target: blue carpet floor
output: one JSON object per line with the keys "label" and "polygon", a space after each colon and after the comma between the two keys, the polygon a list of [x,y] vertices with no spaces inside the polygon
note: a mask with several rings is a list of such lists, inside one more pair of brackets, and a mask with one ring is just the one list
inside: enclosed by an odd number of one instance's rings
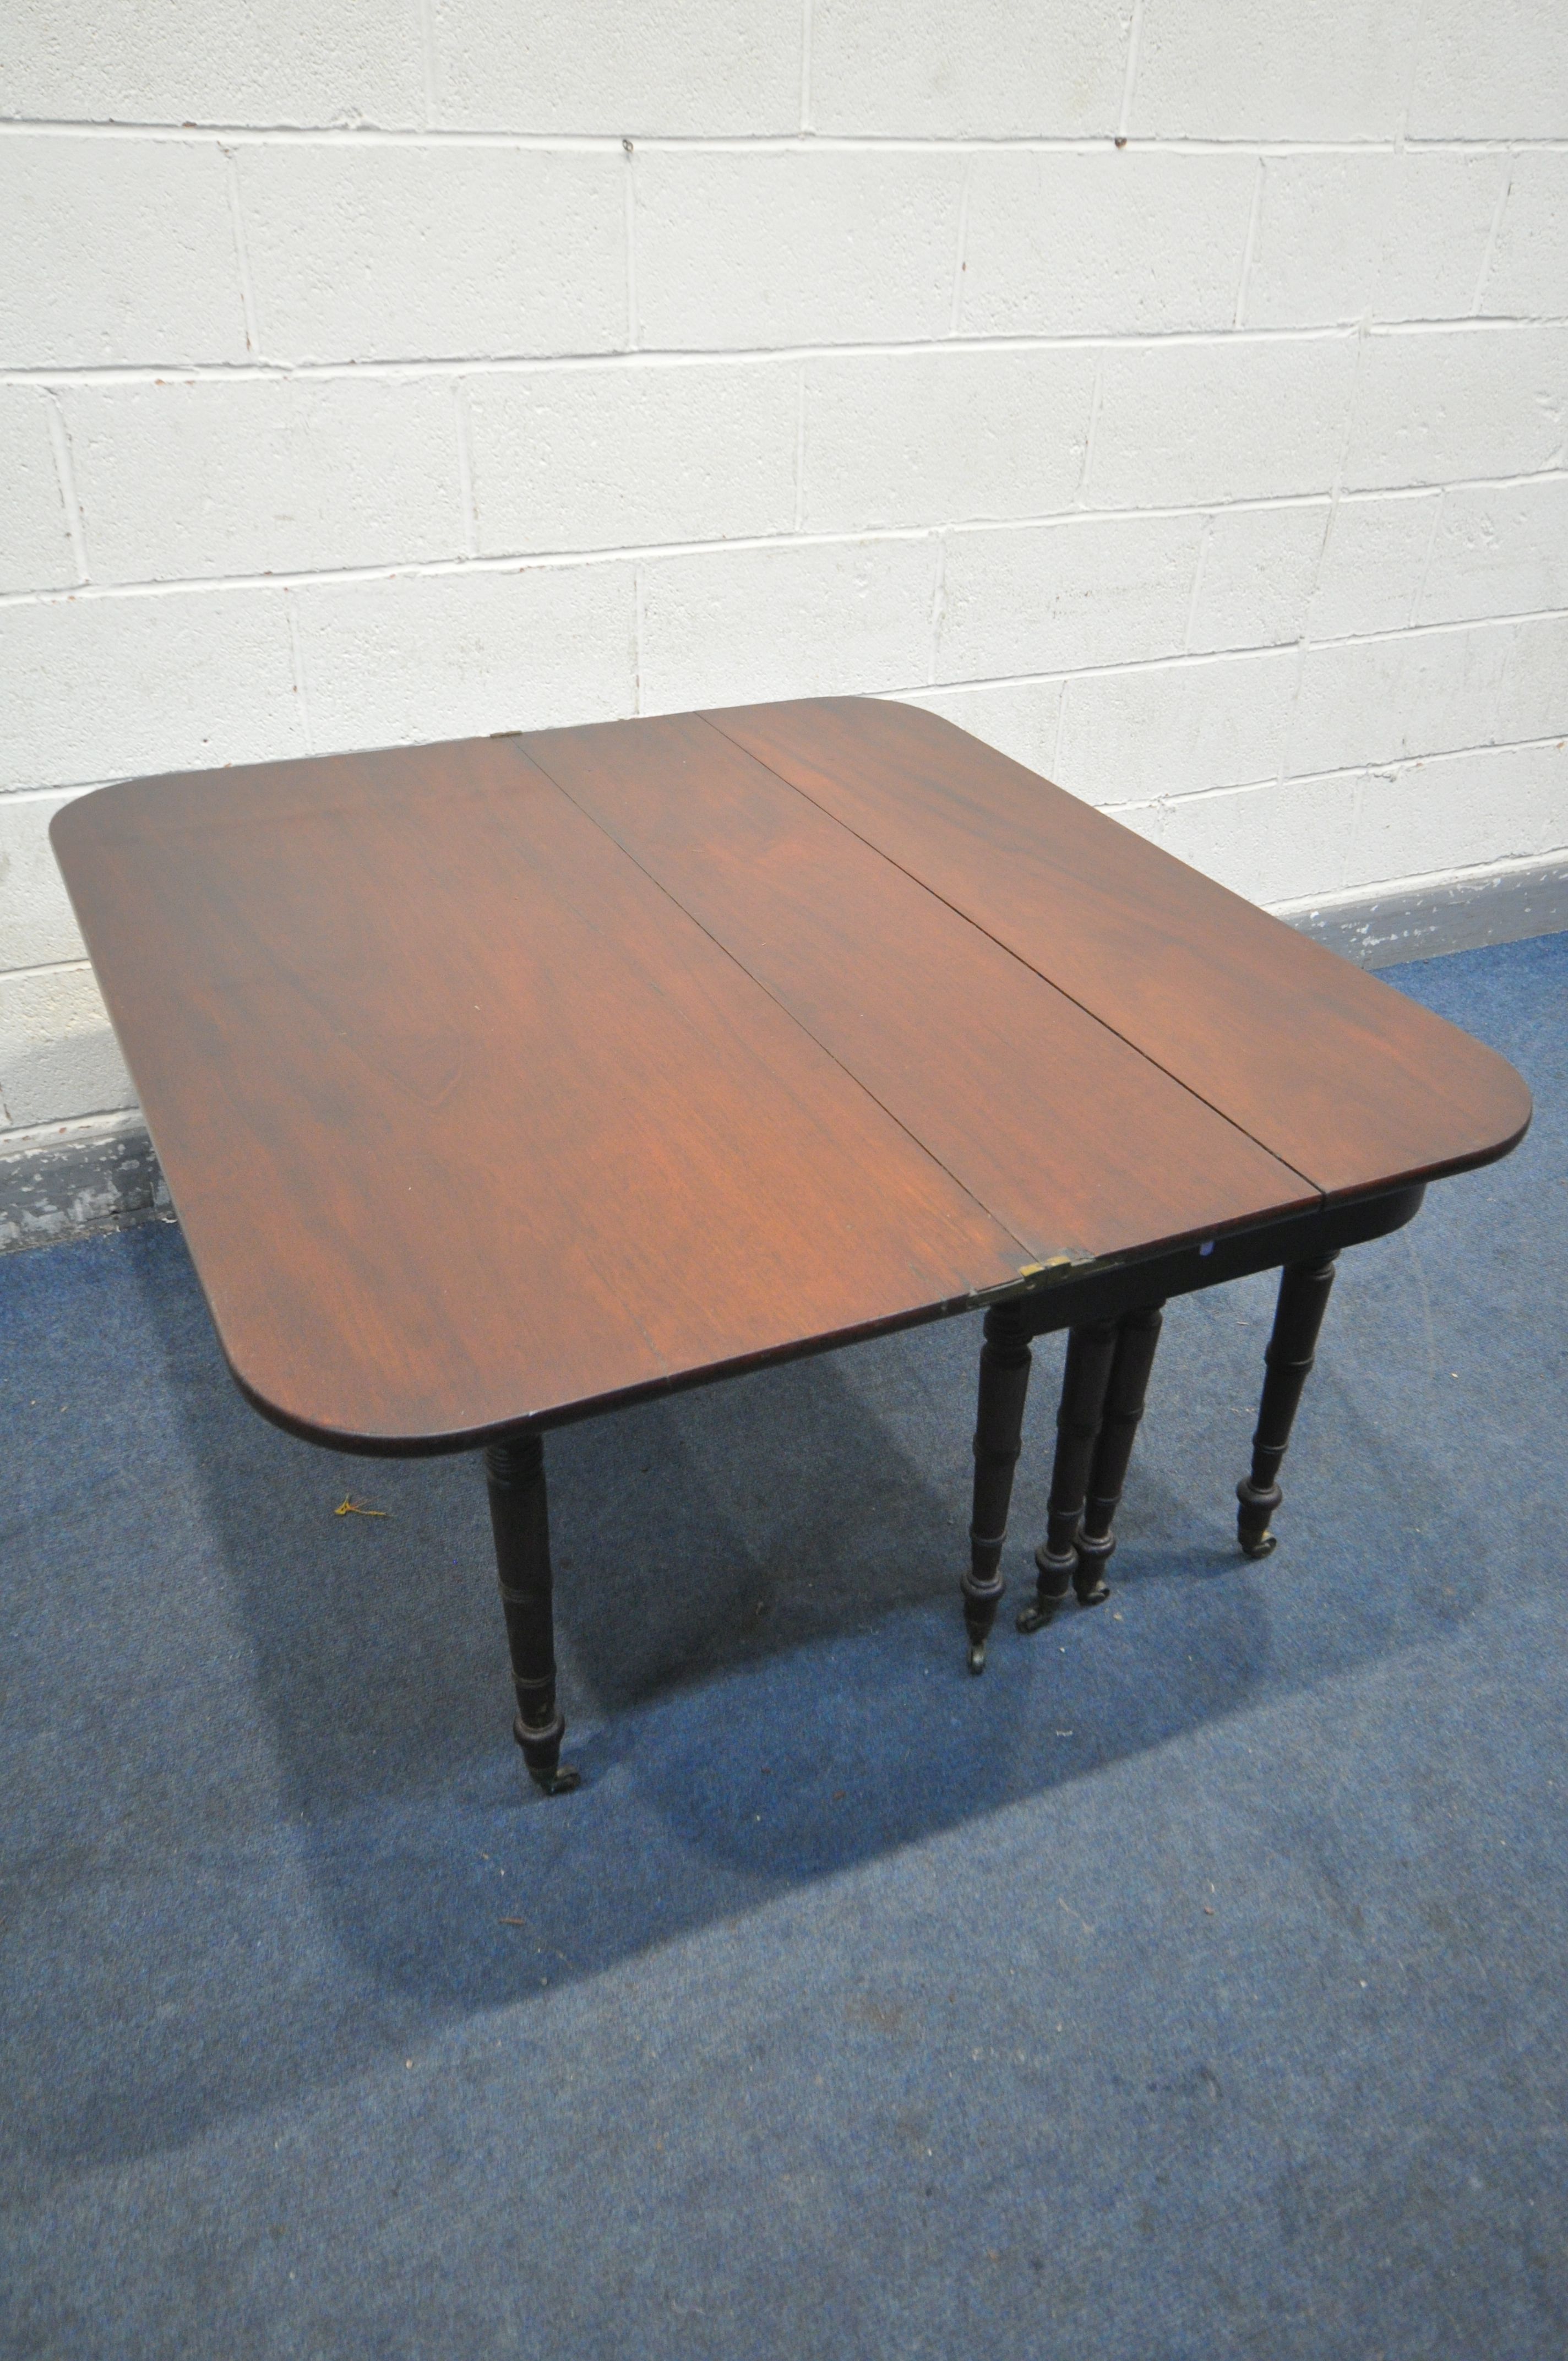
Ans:
{"label": "blue carpet floor", "polygon": [[[969,1318],[570,1430],[550,1440],[569,1749],[587,1786],[547,1802],[521,1777],[477,1466],[343,1461],[278,1434],[244,1408],[224,1371],[177,1229],[159,1224],[0,1262],[5,1483],[0,1498],[0,1819],[5,1871],[0,2349],[7,2355],[743,2360],[743,2356],[1527,2361],[1568,2351],[1568,1620],[1563,1473],[1568,1133],[1568,936],[1398,970],[1390,980],[1502,1049],[1537,1092],[1536,1128],[1511,1161],[1436,1188],[1413,1230],[1346,1255],[1286,1475],[1279,1552],[1252,1567],[1231,1540],[1273,1292],[1266,1279],[1172,1306],[1124,1510],[1112,1603],[1022,1642],[1006,1608],[983,1681],[965,1675],[959,1610],[978,1326]],[[1061,1345],[1040,1346],[1007,1569],[1017,1606],[1043,1513]],[[347,1486],[385,1518],[334,1515]]]}

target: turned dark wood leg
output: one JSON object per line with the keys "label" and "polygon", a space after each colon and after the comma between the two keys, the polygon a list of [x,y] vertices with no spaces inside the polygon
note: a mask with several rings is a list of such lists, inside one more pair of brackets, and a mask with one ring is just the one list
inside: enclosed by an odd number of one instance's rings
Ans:
{"label": "turned dark wood leg", "polygon": [[1139,1422],[1144,1413],[1146,1389],[1162,1324],[1162,1307],[1156,1305],[1127,1312],[1118,1321],[1116,1343],[1099,1433],[1088,1482],[1088,1493],[1077,1544],[1077,1565],[1072,1577],[1079,1600],[1087,1605],[1101,1603],[1110,1593],[1104,1572],[1116,1545],[1113,1527]]}
{"label": "turned dark wood leg", "polygon": [[1253,1447],[1251,1474],[1238,1484],[1238,1541],[1246,1556],[1264,1558],[1277,1544],[1269,1524],[1283,1498],[1277,1479],[1306,1379],[1313,1365],[1315,1345],[1334,1278],[1334,1259],[1332,1256],[1285,1267],[1282,1272],[1276,1317],[1266,1356],[1266,1372]]}
{"label": "turned dark wood leg", "polygon": [[1101,1422],[1117,1341],[1117,1323],[1105,1320],[1083,1323],[1069,1330],[1060,1405],[1058,1415],[1058,1438],[1047,1511],[1047,1538],[1036,1551],[1037,1586],[1036,1601],[1017,1617],[1017,1630],[1029,1634],[1044,1627],[1062,1602],[1078,1568],[1077,1546],[1090,1469]]}
{"label": "turned dark wood leg", "polygon": [[1000,1568],[1032,1360],[1025,1324],[1017,1305],[998,1304],[986,1312],[980,1371],[977,1423],[973,1445],[975,1470],[970,1535],[970,1564],[962,1579],[963,1609],[969,1639],[969,1668],[973,1675],[983,1672],[987,1641],[1004,1587]]}
{"label": "turned dark wood leg", "polygon": [[579,1785],[579,1773],[559,1764],[565,1722],[557,1708],[547,1499],[542,1438],[530,1433],[485,1447],[484,1458],[500,1589],[518,1708],[512,1730],[532,1779],[548,1795],[568,1792]]}

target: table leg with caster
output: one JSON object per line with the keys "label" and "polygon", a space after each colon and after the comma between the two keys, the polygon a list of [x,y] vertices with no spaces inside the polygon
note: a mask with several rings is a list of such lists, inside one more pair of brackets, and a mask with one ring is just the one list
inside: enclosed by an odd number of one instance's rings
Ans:
{"label": "table leg with caster", "polygon": [[1004,1587],[1000,1569],[1032,1360],[1025,1321],[1016,1304],[998,1304],[986,1312],[980,1371],[977,1423],[973,1444],[975,1468],[970,1537],[970,1565],[962,1578],[963,1609],[969,1642],[968,1668],[977,1675],[984,1670],[986,1644]]}
{"label": "table leg with caster", "polygon": [[1334,1257],[1331,1255],[1312,1261],[1287,1265],[1282,1271],[1276,1318],[1265,1356],[1266,1367],[1249,1476],[1238,1482],[1237,1543],[1248,1558],[1262,1559],[1277,1546],[1269,1523],[1283,1499],[1277,1477],[1306,1379],[1313,1365],[1315,1345],[1334,1278]]}
{"label": "table leg with caster", "polygon": [[570,1792],[579,1784],[580,1773],[559,1763],[565,1724],[557,1706],[547,1499],[542,1437],[533,1433],[485,1446],[484,1458],[499,1585],[518,1708],[512,1730],[532,1780],[549,1795]]}
{"label": "table leg with caster", "polygon": [[1099,1604],[1110,1594],[1104,1572],[1116,1545],[1113,1527],[1138,1426],[1144,1412],[1146,1390],[1162,1324],[1162,1308],[1157,1304],[1124,1314],[1117,1324],[1117,1337],[1100,1430],[1088,1483],[1088,1493],[1077,1544],[1077,1566],[1071,1577],[1080,1604]]}
{"label": "table leg with caster", "polygon": [[1118,1336],[1117,1322],[1107,1319],[1081,1323],[1069,1331],[1058,1424],[1058,1438],[1048,1504],[1047,1540],[1036,1551],[1037,1586],[1036,1601],[1018,1615],[1016,1629],[1028,1635],[1046,1626],[1064,1599],[1079,1567],[1078,1544],[1091,1466],[1101,1426]]}

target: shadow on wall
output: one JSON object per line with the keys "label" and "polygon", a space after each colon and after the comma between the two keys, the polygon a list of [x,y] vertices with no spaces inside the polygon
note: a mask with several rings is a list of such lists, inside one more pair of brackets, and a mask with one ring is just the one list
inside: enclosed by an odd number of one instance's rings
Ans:
{"label": "shadow on wall", "polygon": [[[135,1104],[135,1093],[113,1033],[97,1001],[96,985],[88,979],[93,1007],[81,1006],[82,981],[72,972],[59,980],[47,974],[38,980],[33,1008],[22,1007],[19,1023],[38,1027],[38,1038],[9,1038],[0,1048],[0,1102],[5,1124],[18,1127],[82,1121],[78,1111],[117,1112]],[[57,1027],[52,1038],[44,1038],[45,1027]]]}

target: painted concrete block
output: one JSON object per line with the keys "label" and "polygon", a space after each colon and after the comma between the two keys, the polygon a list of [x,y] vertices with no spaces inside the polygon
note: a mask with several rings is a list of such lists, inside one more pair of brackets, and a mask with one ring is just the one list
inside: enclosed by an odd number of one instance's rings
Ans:
{"label": "painted concrete block", "polygon": [[236,159],[260,352],[270,359],[316,362],[486,357],[612,350],[627,341],[624,159],[596,151],[543,151],[446,142],[426,148],[338,144],[246,147]]}
{"label": "painted concrete block", "polygon": [[406,563],[459,556],[466,546],[455,390],[448,379],[208,379],[69,388],[61,398],[70,434],[90,578],[101,582],[159,581]]}
{"label": "painted concrete block", "polygon": [[1468,0],[1428,0],[1422,11],[1408,127],[1411,137],[1562,138],[1568,120],[1568,24],[1556,0],[1499,0],[1480,11]]}
{"label": "painted concrete block", "polygon": [[602,562],[304,585],[285,593],[294,611],[313,750],[329,752],[388,743],[413,743],[617,718],[634,709],[635,627],[630,566]]}
{"label": "painted concrete block", "polygon": [[27,1126],[126,1107],[135,1103],[134,1092],[90,968],[83,965],[0,976],[0,1120],[8,1126]]}
{"label": "painted concrete block", "polygon": [[1542,744],[1491,748],[1442,756],[1365,775],[1357,782],[1358,810],[1349,884],[1376,884],[1402,873],[1413,876],[1488,867],[1501,861],[1537,859],[1568,849],[1568,746],[1557,740]]}
{"label": "painted concrete block", "polygon": [[1568,735],[1568,614],[1525,620],[1502,627],[1508,643],[1499,696],[1497,740],[1508,742]]}
{"label": "painted concrete block", "polygon": [[1436,483],[1469,478],[1517,475],[1560,466],[1568,418],[1568,327],[1487,324],[1432,330],[1390,330],[1371,335],[1363,354],[1344,469],[1344,487],[1353,489]]}
{"label": "painted concrete block", "polygon": [[1174,342],[1108,350],[1102,357],[1101,395],[1085,498],[1098,507],[1148,507],[1328,492],[1335,481],[1355,372],[1354,338],[1347,334],[1277,340]]}
{"label": "painted concrete block", "polygon": [[967,198],[967,225],[958,326],[968,335],[1055,335],[1230,328],[1234,319],[1256,172],[1252,157],[1114,150],[1097,152],[995,152],[975,158]]}
{"label": "painted concrete block", "polygon": [[0,796],[0,971],[82,960],[86,951],[47,836],[49,821],[70,796]]}
{"label": "painted concrete block", "polygon": [[810,19],[809,123],[820,134],[908,137],[1110,137],[1118,127],[1132,10],[1129,0],[1058,0],[1049,8],[1020,8],[1014,0],[971,0],[960,12],[937,0],[813,0]]}
{"label": "painted concrete block", "polygon": [[641,564],[641,710],[652,712],[784,697],[898,689],[919,683],[929,672],[934,548],[928,537],[861,544],[850,541],[755,548],[650,559]]}
{"label": "painted concrete block", "polygon": [[1479,307],[1486,314],[1562,319],[1568,311],[1568,154],[1560,148],[1519,152],[1512,157],[1508,194]]}
{"label": "painted concrete block", "polygon": [[0,139],[0,352],[7,368],[72,368],[116,364],[154,366],[239,361],[247,356],[244,308],[224,159],[214,143],[170,139],[104,139],[39,131]]}
{"label": "painted concrete block", "polygon": [[1267,784],[1218,794],[1182,796],[1161,804],[1156,840],[1167,851],[1251,900],[1266,906],[1301,895],[1329,895],[1343,884],[1349,863],[1355,813],[1355,781],[1344,777]]}
{"label": "painted concrete block", "polygon": [[1414,620],[1432,622],[1568,608],[1568,475],[1501,486],[1452,487],[1444,492]]}
{"label": "painted concrete block", "polygon": [[1442,494],[1433,490],[1386,495],[1346,495],[1334,507],[1308,617],[1308,628],[1313,640],[1402,630],[1420,619],[1416,611],[1432,544]]}
{"label": "painted concrete block", "polygon": [[94,784],[117,777],[296,755],[307,751],[293,680],[283,593],[266,589],[215,589],[102,597],[59,597],[0,607],[0,673],[13,692],[0,702],[0,790]]}
{"label": "painted concrete block", "polygon": [[435,120],[444,126],[500,131],[645,136],[751,137],[796,131],[800,118],[802,22],[798,10],[756,7],[751,0],[664,0],[652,7],[585,7],[574,0],[541,0],[523,9],[508,0],[433,0],[433,30]]}
{"label": "painted concrete block", "polygon": [[1082,347],[1033,352],[962,350],[820,358],[805,363],[803,522],[807,530],[830,532],[1046,515],[1071,505],[1080,482],[1091,411],[1096,356]]}
{"label": "painted concrete block", "polygon": [[1195,653],[1283,644],[1298,640],[1304,631],[1329,513],[1328,501],[1313,501],[1270,508],[1218,510],[1209,522],[1186,644]]}
{"label": "painted concrete block", "polygon": [[1297,775],[1392,761],[1414,755],[1486,745],[1510,734],[1503,724],[1506,682],[1518,626],[1495,622],[1306,648],[1303,653],[1301,684],[1287,767]]}
{"label": "painted concrete block", "polygon": [[50,396],[39,387],[12,385],[0,388],[0,591],[49,589],[75,582],[77,575],[50,430]]}
{"label": "painted concrete block", "polygon": [[264,9],[242,0],[204,0],[204,5],[148,7],[134,0],[93,0],[91,10],[63,10],[49,0],[8,0],[4,55],[0,60],[0,114],[38,119],[163,124],[275,125],[411,126],[422,120],[423,83],[418,11],[406,0],[360,0],[323,6],[318,0],[270,0]]}
{"label": "painted concrete block", "polygon": [[1388,0],[1373,8],[1357,0],[1322,0],[1307,9],[1290,0],[1246,0],[1243,6],[1193,6],[1190,0],[1146,0],[1129,126],[1135,136],[1223,139],[1390,140],[1399,132],[1410,79],[1415,0]]}
{"label": "painted concrete block", "polygon": [[792,362],[672,364],[636,362],[475,376],[465,386],[480,550],[488,554],[600,548],[788,533],[795,519],[800,370]]}
{"label": "painted concrete block", "polygon": [[661,349],[773,348],[785,346],[905,341],[946,336],[951,324],[964,160],[962,155],[887,149],[760,152],[643,151],[635,158],[635,265],[640,344]]}
{"label": "painted concrete block", "polygon": [[982,682],[904,694],[900,700],[935,713],[1033,771],[1054,780],[1063,683],[1058,679],[1017,682]]}
{"label": "painted concrete block", "polygon": [[947,535],[937,670],[938,680],[1069,671],[1081,665],[1132,662],[1181,652],[1202,525],[1200,516],[1074,520],[1014,528],[980,528]]}
{"label": "painted concrete block", "polygon": [[1059,783],[1098,803],[1115,804],[1276,779],[1280,769],[1295,693],[1299,660],[1293,648],[1072,675],[1063,685],[1061,730],[1057,757]]}
{"label": "painted concrete block", "polygon": [[1371,319],[1385,322],[1467,315],[1473,311],[1507,170],[1507,159],[1495,152],[1401,152],[1269,156],[1265,161],[1256,238],[1242,317],[1248,327],[1300,327]]}

